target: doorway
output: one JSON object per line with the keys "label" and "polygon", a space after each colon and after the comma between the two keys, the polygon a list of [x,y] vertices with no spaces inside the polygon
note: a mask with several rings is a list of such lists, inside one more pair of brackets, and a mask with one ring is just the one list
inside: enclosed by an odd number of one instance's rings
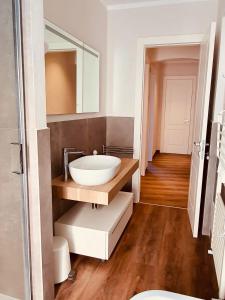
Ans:
{"label": "doorway", "polygon": [[145,130],[144,131],[148,108],[143,96],[144,95],[144,69],[146,61],[145,54],[146,48],[162,47],[169,46],[189,46],[200,45],[199,65],[195,112],[195,118],[194,123],[192,153],[191,163],[190,182],[188,201],[188,209],[187,209],[192,231],[193,237],[198,237],[199,231],[199,227],[201,200],[203,174],[203,170],[205,159],[206,133],[208,121],[209,100],[210,94],[212,69],[214,48],[216,25],[213,21],[205,34],[199,35],[175,36],[165,36],[139,39],[138,41],[137,54],[137,82],[135,108],[134,137],[134,157],[140,159],[140,169],[133,178],[133,191],[136,197],[136,202],[140,201],[141,176],[140,176],[146,163],[146,153],[143,149],[143,141],[147,136]]}
{"label": "doorway", "polygon": [[141,202],[146,204],[168,206],[183,208],[187,208],[188,202],[188,194],[190,171],[191,155],[193,140],[194,119],[196,99],[196,85],[198,74],[200,48],[198,44],[193,46],[179,46],[147,48],[145,62],[144,97],[146,112],[143,127],[144,137],[142,141],[141,190]]}

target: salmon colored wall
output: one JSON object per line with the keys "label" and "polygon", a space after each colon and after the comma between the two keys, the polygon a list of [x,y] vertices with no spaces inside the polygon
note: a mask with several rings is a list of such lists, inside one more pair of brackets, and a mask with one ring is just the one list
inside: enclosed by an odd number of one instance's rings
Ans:
{"label": "salmon colored wall", "polygon": [[168,76],[197,76],[198,72],[198,61],[194,62],[190,62],[186,61],[177,63],[175,62],[172,63],[169,61],[161,64],[161,77]]}
{"label": "salmon colored wall", "polygon": [[156,62],[165,61],[173,59],[199,59],[199,51],[200,47],[201,46],[198,45],[194,46],[176,46],[166,47],[166,46],[148,49],[149,54],[151,58],[151,62]]}
{"label": "salmon colored wall", "polygon": [[162,106],[163,77],[168,76],[197,76],[198,72],[198,60],[200,51],[200,47],[198,45],[194,46],[182,46],[164,47],[150,48],[146,50],[146,63],[151,65],[150,72],[150,81],[151,87],[149,93],[150,108],[154,111],[154,116],[149,115],[149,123],[154,127],[154,131],[149,133],[149,148],[152,149],[152,156],[150,151],[148,156],[150,160],[155,151],[160,149],[161,132]]}
{"label": "salmon colored wall", "polygon": [[53,52],[45,54],[45,63],[46,85],[46,107],[48,115],[65,114],[72,114],[76,112],[76,52],[74,51],[72,52]]}

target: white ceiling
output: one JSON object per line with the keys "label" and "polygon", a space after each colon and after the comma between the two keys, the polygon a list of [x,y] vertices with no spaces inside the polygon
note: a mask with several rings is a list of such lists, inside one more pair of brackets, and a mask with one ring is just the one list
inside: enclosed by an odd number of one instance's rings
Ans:
{"label": "white ceiling", "polygon": [[177,4],[181,3],[194,2],[199,2],[208,1],[206,0],[100,0],[107,8],[108,9],[125,9],[132,8],[145,7],[162,5]]}

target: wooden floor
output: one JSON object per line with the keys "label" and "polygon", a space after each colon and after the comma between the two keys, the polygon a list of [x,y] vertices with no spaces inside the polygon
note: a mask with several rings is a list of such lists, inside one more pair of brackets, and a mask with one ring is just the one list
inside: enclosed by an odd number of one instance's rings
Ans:
{"label": "wooden floor", "polygon": [[102,262],[97,259],[82,256],[72,255],[72,267],[77,273],[77,279],[73,282],[67,281],[56,287],[56,300],[127,300],[135,294],[146,290],[155,289],[162,289],[205,299],[217,298],[217,288],[214,268],[211,255],[206,254],[209,248],[208,239],[204,237],[198,240],[192,238],[191,231],[186,210],[142,204],[136,204],[133,216],[125,231],[112,256],[108,262]]}
{"label": "wooden floor", "polygon": [[191,155],[164,154],[156,154],[153,161],[149,163],[147,172],[145,176],[141,177],[141,202],[149,204],[161,205],[184,208],[187,208],[189,181],[190,171]]}

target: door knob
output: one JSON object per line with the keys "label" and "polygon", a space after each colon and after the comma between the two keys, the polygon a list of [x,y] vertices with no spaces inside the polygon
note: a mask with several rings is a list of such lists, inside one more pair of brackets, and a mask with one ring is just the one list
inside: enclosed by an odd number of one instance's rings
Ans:
{"label": "door knob", "polygon": [[201,146],[201,142],[194,142],[194,145],[197,146]]}
{"label": "door knob", "polygon": [[185,122],[183,123],[189,123],[191,122],[187,119],[183,121]]}

